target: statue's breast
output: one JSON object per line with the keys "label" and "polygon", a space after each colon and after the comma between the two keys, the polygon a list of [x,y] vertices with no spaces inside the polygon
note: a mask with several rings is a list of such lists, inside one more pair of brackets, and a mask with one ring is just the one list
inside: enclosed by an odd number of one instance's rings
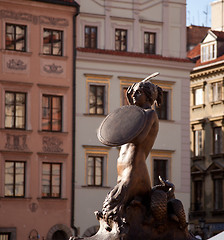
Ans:
{"label": "statue's breast", "polygon": [[131,142],[141,133],[145,126],[147,121],[146,120],[146,115],[145,111],[141,108],[137,106],[133,105],[128,105],[117,109],[111,113],[104,119],[99,128],[98,131],[97,135],[99,140],[104,144],[110,146],[119,146],[129,142]]}

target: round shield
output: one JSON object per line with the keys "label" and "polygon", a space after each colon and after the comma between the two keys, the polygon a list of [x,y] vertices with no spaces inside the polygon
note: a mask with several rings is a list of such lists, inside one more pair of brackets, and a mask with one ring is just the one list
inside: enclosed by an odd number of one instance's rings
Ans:
{"label": "round shield", "polygon": [[132,141],[134,138],[138,136],[145,126],[146,122],[146,116],[145,111],[141,108],[137,106],[133,105],[128,105],[117,109],[111,113],[104,119],[99,128],[98,131],[97,135],[99,140],[104,144],[110,146],[119,146]]}

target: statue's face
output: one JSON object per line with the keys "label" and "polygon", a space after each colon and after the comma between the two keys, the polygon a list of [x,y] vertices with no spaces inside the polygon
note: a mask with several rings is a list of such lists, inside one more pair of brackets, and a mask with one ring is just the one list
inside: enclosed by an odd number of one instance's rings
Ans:
{"label": "statue's face", "polygon": [[134,86],[132,95],[133,101],[134,104],[140,107],[141,107],[147,102],[147,98],[142,88],[139,87],[139,84],[136,84],[136,86]]}

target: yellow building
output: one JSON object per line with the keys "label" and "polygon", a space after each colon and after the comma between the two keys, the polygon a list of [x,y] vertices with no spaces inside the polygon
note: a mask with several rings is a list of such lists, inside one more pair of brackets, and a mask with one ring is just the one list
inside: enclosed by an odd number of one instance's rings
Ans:
{"label": "yellow building", "polygon": [[192,181],[190,218],[190,222],[193,232],[199,234],[205,239],[224,230],[224,152],[224,75],[224,49],[223,45],[224,39],[224,32],[209,30],[208,31],[201,43],[190,52],[189,56],[196,61],[195,67],[191,73],[190,83],[191,89],[191,114],[190,118],[191,124],[191,175]]}

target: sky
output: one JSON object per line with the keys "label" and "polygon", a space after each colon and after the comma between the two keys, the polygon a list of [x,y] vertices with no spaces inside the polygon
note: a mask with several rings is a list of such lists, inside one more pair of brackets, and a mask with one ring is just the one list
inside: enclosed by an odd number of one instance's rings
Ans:
{"label": "sky", "polygon": [[214,0],[186,0],[187,5],[186,20],[187,26],[191,25],[206,26],[210,27],[211,25],[211,7],[210,3],[216,1]]}

